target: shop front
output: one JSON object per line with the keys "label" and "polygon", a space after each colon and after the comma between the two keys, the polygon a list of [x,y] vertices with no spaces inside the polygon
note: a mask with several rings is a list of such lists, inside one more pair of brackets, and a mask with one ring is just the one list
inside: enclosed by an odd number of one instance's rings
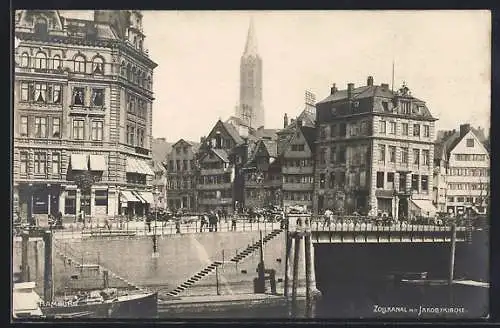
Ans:
{"label": "shop front", "polygon": [[61,184],[39,183],[20,183],[18,186],[18,194],[14,197],[17,197],[18,201],[17,211],[22,221],[28,222],[28,219],[33,217],[37,220],[46,221],[49,214],[54,216],[59,212],[60,208],[59,198],[61,190]]}

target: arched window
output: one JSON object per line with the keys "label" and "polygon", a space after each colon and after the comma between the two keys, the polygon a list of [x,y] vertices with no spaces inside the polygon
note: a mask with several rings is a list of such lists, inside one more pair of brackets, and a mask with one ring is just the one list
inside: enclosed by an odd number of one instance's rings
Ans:
{"label": "arched window", "polygon": [[131,74],[132,74],[130,62],[127,66],[127,80],[131,81],[131,76],[132,78]]}
{"label": "arched window", "polygon": [[142,51],[143,51],[143,41],[141,40],[139,40],[139,50]]}
{"label": "arched window", "polygon": [[35,23],[35,34],[37,34],[39,36],[44,36],[47,34],[48,30],[48,26],[47,21],[43,18],[38,18]]}
{"label": "arched window", "polygon": [[80,55],[79,55],[74,58],[74,71],[78,73],[85,73],[86,71],[86,61],[84,57]]}
{"label": "arched window", "polygon": [[152,87],[151,78],[149,75],[147,78],[147,89],[150,90],[151,90]]}
{"label": "arched window", "polygon": [[53,69],[62,69],[61,60],[60,56],[58,55],[54,55],[53,60]]}
{"label": "arched window", "polygon": [[94,74],[104,74],[104,62],[102,58],[100,57],[95,57],[93,60],[93,66],[92,70]]}
{"label": "arched window", "polygon": [[132,69],[132,82],[135,83],[137,79],[137,74],[136,69],[134,66]]}
{"label": "arched window", "polygon": [[124,61],[122,61],[121,66],[121,75],[124,77],[126,77],[126,65]]}
{"label": "arched window", "polygon": [[45,69],[47,64],[47,59],[45,53],[41,52],[39,52],[36,54],[35,61],[35,68],[38,69]]}
{"label": "arched window", "polygon": [[29,55],[27,53],[23,53],[21,56],[21,67],[28,67],[29,65]]}

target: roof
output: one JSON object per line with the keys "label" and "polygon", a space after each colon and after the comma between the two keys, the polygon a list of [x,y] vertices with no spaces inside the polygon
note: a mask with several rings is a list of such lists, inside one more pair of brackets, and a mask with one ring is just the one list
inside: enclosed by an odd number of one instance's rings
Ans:
{"label": "roof", "polygon": [[[438,135],[438,139],[435,144],[434,151],[434,159],[445,160],[448,158],[449,154],[463,139],[466,134],[462,137],[460,136],[460,132],[456,130],[451,131],[441,131]],[[486,138],[484,137],[484,133],[482,129],[478,129],[471,127],[470,129],[488,151],[490,151],[488,143]],[[444,154],[447,158],[442,158]]]}
{"label": "roof", "polygon": [[230,123],[225,123],[221,121],[222,125],[226,128],[227,131],[237,144],[243,143],[244,141],[237,131],[235,127]]}
{"label": "roof", "polygon": [[300,129],[311,151],[314,151],[314,147],[316,138],[316,129],[311,127],[304,126],[303,125]]}
{"label": "roof", "polygon": [[277,138],[277,129],[257,129],[254,133],[254,135],[258,138],[268,138],[266,139],[276,140]]}
{"label": "roof", "polygon": [[272,140],[262,140],[268,152],[270,157],[277,157],[277,142]]}
{"label": "roof", "polygon": [[225,162],[229,162],[229,160],[228,155],[226,151],[222,149],[216,149],[212,148],[211,151],[213,151],[219,158]]}
{"label": "roof", "polygon": [[251,19],[250,22],[247,37],[245,48],[243,56],[254,56],[254,57],[258,56],[257,41],[254,28],[253,19]]}

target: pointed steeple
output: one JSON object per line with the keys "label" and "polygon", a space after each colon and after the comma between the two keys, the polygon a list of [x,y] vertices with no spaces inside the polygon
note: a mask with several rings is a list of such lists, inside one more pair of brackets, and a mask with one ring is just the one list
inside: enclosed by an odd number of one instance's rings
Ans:
{"label": "pointed steeple", "polygon": [[250,21],[247,38],[246,42],[245,49],[243,56],[258,56],[257,43],[257,41],[254,29],[253,18],[251,18]]}

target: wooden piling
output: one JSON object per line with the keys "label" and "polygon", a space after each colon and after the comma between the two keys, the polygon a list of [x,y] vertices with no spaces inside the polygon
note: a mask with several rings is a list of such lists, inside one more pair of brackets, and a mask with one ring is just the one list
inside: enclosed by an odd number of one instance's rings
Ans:
{"label": "wooden piling", "polygon": [[306,292],[306,318],[312,318],[312,293],[313,289],[311,285],[312,279],[312,273],[311,268],[313,264],[311,262],[311,243],[310,245],[311,237],[311,231],[306,232],[304,237],[305,239],[305,258]]}
{"label": "wooden piling", "polygon": [[454,221],[451,225],[451,237],[450,258],[449,271],[448,284],[451,286],[453,282],[454,276],[455,257],[456,247],[456,224]]}
{"label": "wooden piling", "polygon": [[109,274],[108,270],[103,270],[103,288],[105,289],[109,287]]}
{"label": "wooden piling", "polygon": [[292,315],[294,318],[297,314],[297,298],[299,273],[300,251],[300,246],[301,238],[302,236],[298,233],[296,233],[294,239],[294,247],[293,270],[292,293]]}
{"label": "wooden piling", "polygon": [[22,234],[22,247],[21,252],[22,250],[21,269],[21,274],[22,282],[28,282],[30,279],[29,274],[28,253],[29,235],[27,231],[23,231]]}
{"label": "wooden piling", "polygon": [[290,273],[291,255],[292,243],[292,239],[290,235],[287,230],[286,234],[285,247],[285,271],[284,292],[284,296],[288,298],[290,295]]}
{"label": "wooden piling", "polygon": [[53,298],[53,279],[52,258],[52,249],[53,243],[52,245],[53,240],[52,231],[45,231],[43,238],[45,246],[44,257],[44,300],[47,302],[52,302]]}

